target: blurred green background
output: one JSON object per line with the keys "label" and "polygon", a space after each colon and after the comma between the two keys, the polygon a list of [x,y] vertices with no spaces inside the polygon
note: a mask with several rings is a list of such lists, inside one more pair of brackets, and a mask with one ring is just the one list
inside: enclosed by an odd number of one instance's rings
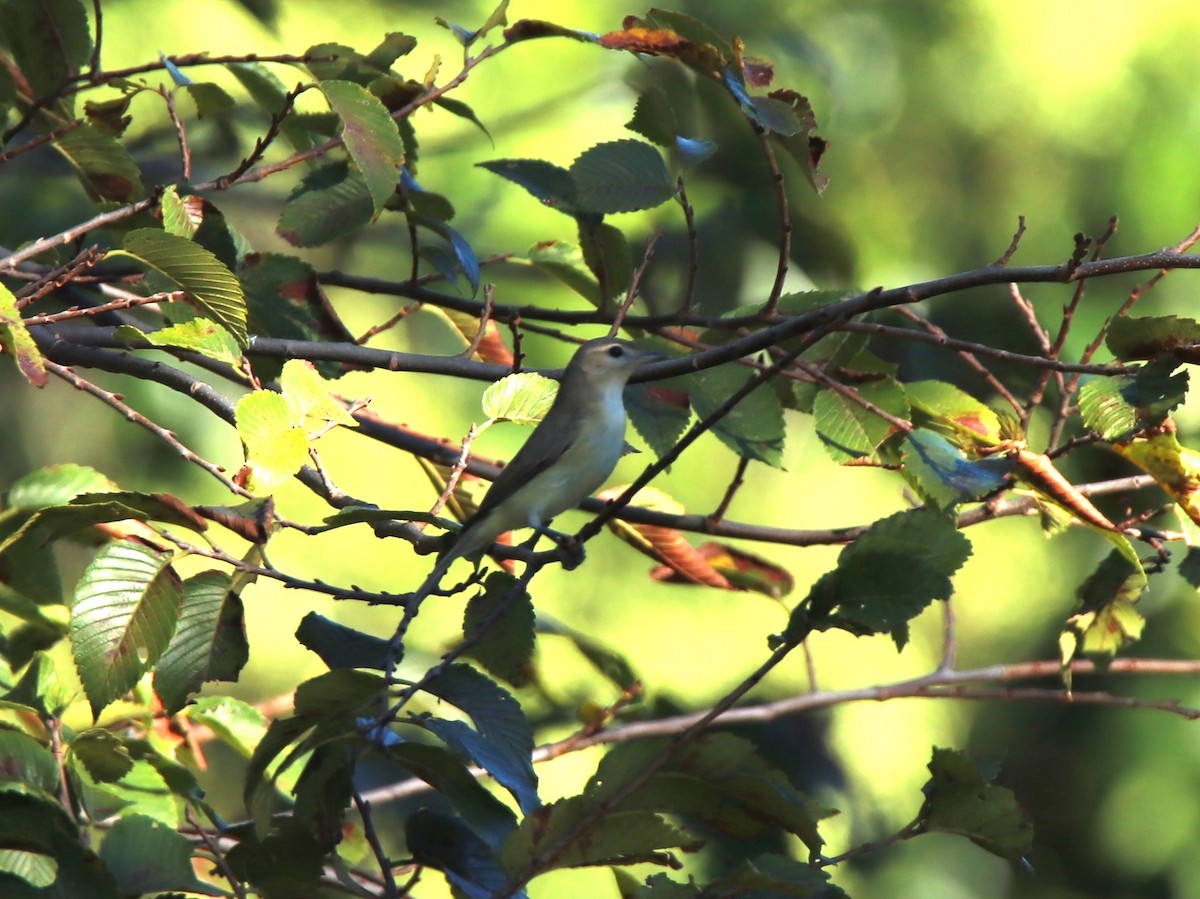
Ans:
{"label": "blurred green background", "polygon": [[[1055,263],[1070,257],[1075,232],[1097,235],[1119,213],[1108,255],[1133,254],[1176,243],[1200,221],[1200,99],[1195,82],[1200,6],[1180,0],[1041,0],[787,2],[675,3],[775,64],[775,85],[808,94],[830,149],[821,166],[832,182],[821,200],[789,166],[797,261],[788,288],[899,285],[988,264],[1005,250],[1022,214],[1028,227],[1014,263]],[[1200,734],[1185,719],[1155,712],[996,701],[898,700],[845,705],[756,735],[808,790],[844,813],[823,825],[831,855],[898,830],[918,812],[931,746],[952,746],[1004,760],[1002,782],[1014,790],[1036,825],[1032,871],[1018,870],[962,840],[937,835],[894,846],[837,869],[835,879],[856,897],[1200,897]],[[457,227],[483,256],[575,236],[568,220],[473,164],[498,157],[538,157],[565,165],[591,144],[622,137],[640,84],[679,80],[667,67],[565,40],[530,42],[480,66],[455,96],[471,105],[495,138],[443,113],[419,113],[420,182],[455,201]],[[767,635],[783,627],[787,609],[761,597],[652,584],[643,558],[606,535],[593,543],[582,571],[539,576],[534,597],[540,610],[623,651],[645,682],[650,707],[707,708],[765,656]],[[105,1],[104,64],[111,69],[172,53],[300,52],[318,40],[370,50],[388,30],[416,34],[421,44],[396,68],[419,79],[440,55],[442,81],[457,71],[461,50],[433,16],[474,27],[490,13],[489,2],[281,2],[275,29],[265,28],[234,2]],[[1036,519],[1010,519],[971,529],[974,555],[955,582],[961,667],[1050,658],[1078,585],[1108,548],[1087,533],[1043,540]],[[60,383],[35,391],[0,365],[0,488],[31,468],[62,461],[93,465],[129,489],[172,490],[191,503],[224,502],[220,486],[99,404]],[[698,135],[716,138],[721,152],[688,181],[702,236],[701,306],[713,312],[764,299],[774,273],[773,201],[759,153],[743,125],[702,90],[693,110]],[[783,472],[753,465],[728,517],[800,529],[864,523],[905,506],[899,477],[829,462],[804,417],[792,416]],[[391,612],[345,606],[263,583],[246,593],[253,657],[235,694],[256,702],[283,694],[322,666],[292,640],[296,623],[311,609],[378,633],[391,632]],[[381,543],[344,529],[314,540],[286,533],[271,545],[272,562],[301,576],[394,591],[416,584],[428,563],[397,541]],[[57,159],[34,153],[0,168],[0,244],[14,246],[86,217],[83,196]],[[350,374],[338,386],[349,397],[369,395],[381,415],[456,440],[478,418],[480,385],[412,375]],[[939,660],[942,619],[934,609],[917,622],[912,644],[899,656],[890,642],[824,634],[811,647],[822,690],[876,684],[929,671]],[[393,508],[427,508],[435,495],[412,460],[342,430],[321,441],[321,458],[339,488]],[[522,697],[553,740],[578,727],[572,711],[584,701],[613,702],[613,690],[561,643],[547,637],[539,650],[544,692]],[[1032,352],[1037,345],[1001,287],[950,296],[923,309],[954,335]],[[1150,619],[1137,655],[1196,657],[1200,644],[1195,592],[1170,573],[1155,579],[1140,608]],[[203,455],[236,470],[241,450],[233,431],[194,413],[163,390],[96,375]],[[403,225],[387,218],[355,239],[304,253],[316,266],[399,279],[409,266]],[[681,216],[671,207],[615,218],[637,251],[658,225],[668,229],[646,284],[647,304],[669,310],[678,298]],[[706,438],[659,483],[695,512],[713,510],[735,470],[734,456]],[[272,230],[280,202],[296,178],[287,175],[213,198],[259,250],[293,252]],[[508,18],[543,18],[596,33],[619,28],[623,16],[644,9],[603,2],[513,0]],[[137,99],[130,141],[158,179],[178,178],[170,131],[151,97]],[[1144,275],[1093,283],[1068,346],[1077,353]],[[485,269],[500,302],[572,305],[567,292],[512,266]],[[451,354],[461,348],[442,320],[422,313],[379,339],[377,345]],[[462,606],[449,602],[422,613],[415,637],[427,651],[405,661],[418,672],[455,638]],[[986,389],[949,354],[909,346],[892,352],[910,376],[950,377],[987,400]],[[1076,687],[1200,704],[1193,680],[1081,679]],[[798,597],[834,561],[837,548],[750,547],[793,572]],[[584,870],[551,875],[534,883],[533,896],[616,896],[609,874]],[[397,300],[332,290],[330,295],[352,332],[360,333],[398,309]],[[578,790],[599,756],[590,750],[541,767],[543,799]],[[1193,314],[1196,275],[1180,271],[1144,300],[1144,312]],[[217,133],[195,127],[197,180],[230,169]],[[799,655],[754,691],[760,701],[809,688]],[[1075,455],[1067,472],[1076,479],[1118,476],[1127,469],[1097,449]],[[283,515],[313,522],[328,511],[301,489],[287,486],[277,496]],[[1062,286],[1032,286],[1025,291],[1052,330],[1070,293]],[[210,787],[231,816],[239,815],[227,760],[215,749]],[[490,430],[476,451],[506,457],[524,436],[517,427]],[[532,337],[526,347],[533,365],[561,365],[563,349]],[[1188,408],[1178,416],[1184,444],[1196,444],[1200,419]],[[997,369],[1016,390],[1029,382],[1027,371]],[[625,460],[613,483],[635,477],[641,462]],[[716,852],[688,861],[700,875],[716,863]],[[421,895],[437,894],[429,874]],[[260,119],[238,125],[249,136]],[[45,173],[63,173],[49,190]]]}

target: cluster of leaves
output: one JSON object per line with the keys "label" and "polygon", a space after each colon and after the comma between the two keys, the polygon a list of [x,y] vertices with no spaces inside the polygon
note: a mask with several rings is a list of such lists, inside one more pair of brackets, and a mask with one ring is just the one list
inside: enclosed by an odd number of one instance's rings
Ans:
{"label": "cluster of leaves", "polygon": [[[537,617],[523,578],[494,573],[467,602],[461,643],[416,681],[397,681],[414,602],[390,641],[311,613],[295,634],[330,670],[296,686],[293,715],[271,721],[229,696],[197,696],[205,684],[236,680],[252,649],[243,621],[243,596],[263,576],[339,597],[405,606],[405,597],[338,588],[275,571],[262,549],[280,527],[269,494],[295,475],[341,509],[308,533],[368,522],[378,528],[432,516],[398,513],[327,491],[308,459],[323,431],[359,422],[328,390],[347,365],[393,367],[395,357],[359,345],[340,322],[312,265],[300,256],[256,252],[211,197],[287,170],[301,174],[278,213],[276,231],[297,249],[326,244],[378,221],[400,221],[412,238],[413,278],[399,291],[435,307],[491,361],[512,362],[483,303],[469,316],[429,282],[480,292],[483,267],[468,238],[453,226],[454,204],[417,182],[420,146],[411,113],[430,106],[484,128],[473,110],[447,94],[474,67],[515,43],[554,37],[665,59],[720,89],[773,159],[781,147],[820,193],[822,142],[807,99],[787,88],[764,93],[773,70],[695,18],[655,9],[602,36],[526,19],[472,57],[471,50],[506,23],[506,1],[477,29],[442,22],[465,50],[462,76],[438,86],[436,66],[419,79],[400,72],[417,43],[392,32],[367,52],[328,42],[277,62],[300,67],[305,80],[291,91],[263,61],[177,57],[119,76],[101,70],[83,2],[6,0],[0,99],[6,142],[33,132],[6,160],[45,146],[68,160],[97,217],[0,259],[0,344],[32,386],[60,376],[93,393],[219,479],[239,505],[207,508],[165,493],[132,492],[79,465],[39,469],[10,487],[0,517],[0,608],[19,623],[3,632],[0,708],[0,885],[17,896],[138,895],[164,890],[220,893],[193,873],[192,856],[204,857],[239,894],[310,895],[321,885],[355,895],[403,895],[393,872],[403,864],[439,869],[460,896],[522,895],[529,879],[559,867],[613,865],[622,896],[837,896],[818,823],[829,813],[742,739],[691,725],[669,740],[628,742],[607,753],[581,793],[543,804],[532,759],[536,732],[513,692],[536,680],[538,638],[564,637],[626,698],[639,686],[628,661],[593,639]],[[783,466],[786,410],[807,414],[835,462],[894,467],[925,506],[885,518],[849,536],[835,568],[814,582],[771,644],[770,667],[814,634],[888,635],[903,650],[914,618],[953,592],[952,578],[972,552],[956,518],[963,506],[1013,489],[1055,521],[1096,529],[1114,548],[1084,585],[1061,637],[1064,665],[1085,654],[1107,659],[1141,632],[1136,604],[1152,574],[1133,548],[1131,529],[1113,524],[1024,439],[1021,422],[943,381],[906,380],[862,332],[833,327],[874,308],[874,296],[819,291],[781,296],[781,279],[762,305],[720,319],[628,331],[678,359],[687,345],[716,349],[698,371],[630,389],[626,405],[637,431],[664,461],[710,432],[745,465]],[[573,220],[577,243],[551,238],[515,259],[564,283],[610,321],[613,308],[635,301],[638,276],[627,236],[608,217],[680,200],[685,166],[703,166],[715,146],[682,128],[666,94],[652,86],[635,99],[627,138],[597,143],[568,166],[534,158],[479,163]],[[1082,426],[1152,476],[1197,525],[1200,463],[1178,440],[1169,413],[1183,401],[1200,324],[1179,319],[1119,317],[1107,334],[1109,350],[1126,363],[1078,391]],[[907,834],[956,832],[1005,859],[1027,853],[1032,832],[994,771],[950,750],[935,750],[922,806]],[[224,176],[202,183],[190,178],[190,145],[181,137],[182,180],[153,186],[130,147],[131,100],[140,94],[162,98],[163,121],[186,133],[176,100],[189,96],[197,118],[233,129],[233,114],[251,105],[269,118],[251,150]],[[234,479],[67,366],[91,365],[167,382],[236,428],[246,452]],[[655,578],[786,597],[793,581],[778,565],[718,541],[695,548],[673,527],[611,523],[624,538],[663,564]],[[198,791],[183,731],[203,725],[245,759],[248,821],[228,826]],[[702,884],[660,874],[638,881],[622,868],[644,862],[673,867],[712,834],[747,842],[771,833],[798,837],[808,856],[758,855]],[[355,777],[364,761],[381,762],[437,795],[382,841]],[[549,403],[546,380],[526,373],[500,382],[485,397],[487,419],[535,423]],[[460,517],[471,510],[471,491],[440,447],[404,434]],[[247,391],[237,402],[145,354],[165,350]],[[55,331],[56,323],[137,307],[144,314],[95,325],[102,351]],[[62,584],[57,548],[84,545],[91,561],[73,589]],[[113,303],[78,280],[83,269],[135,290]],[[215,549],[214,522],[251,543],[241,559]],[[246,97],[188,74],[220,63]],[[670,495],[640,492],[638,502],[669,516],[685,511]],[[65,248],[103,228],[106,243],[72,259]],[[300,114],[294,102],[305,91],[319,92],[328,111]],[[87,707],[74,700],[60,647],[70,653]],[[181,575],[194,557],[216,559],[222,567]],[[284,143],[289,156],[268,166],[263,155]],[[206,837],[198,846],[180,832],[189,821]],[[371,867],[382,892],[370,892],[359,875]],[[170,84],[154,85],[138,75],[165,70]],[[484,788],[482,770],[508,795]],[[78,102],[87,90],[118,94]]]}

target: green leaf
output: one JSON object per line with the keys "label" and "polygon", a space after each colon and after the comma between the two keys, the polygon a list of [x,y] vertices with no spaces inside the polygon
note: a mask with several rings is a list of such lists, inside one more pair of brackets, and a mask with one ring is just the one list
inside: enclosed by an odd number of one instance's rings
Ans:
{"label": "green leaf", "polygon": [[[763,462],[774,467],[781,467],[785,430],[782,404],[774,392],[760,386],[746,397],[715,425],[713,431],[720,440],[741,457]],[[699,418],[704,419],[725,403],[732,394],[742,387],[750,375],[738,365],[722,365],[697,374],[690,379],[690,396],[692,407]]]}
{"label": "green leaf", "polygon": [[184,85],[181,89],[190,96],[196,108],[197,119],[202,119],[220,114],[228,111],[236,106],[236,102],[225,90],[215,83],[207,82],[197,82]]}
{"label": "green leaf", "polygon": [[218,738],[245,758],[250,758],[255,748],[266,733],[267,722],[261,711],[244,701],[225,696],[202,696],[186,709],[187,718],[194,723],[210,728]]}
{"label": "green leaf", "polygon": [[[4,36],[22,76],[38,98],[58,91],[88,63],[93,47],[85,4],[79,0],[9,0],[3,4]],[[72,118],[73,94],[68,94],[50,107],[68,118]]]}
{"label": "green leaf", "polygon": [[[78,826],[64,811],[57,801],[7,790],[0,792],[0,846],[15,848],[52,860],[56,869],[53,885],[46,890],[15,894],[43,899],[75,899],[82,896],[91,899],[122,899],[124,894],[118,889],[105,863],[80,843]],[[17,892],[13,876],[0,872],[0,887],[8,894]]]}
{"label": "green leaf", "polygon": [[652,86],[641,94],[638,98],[632,118],[625,127],[640,134],[659,146],[666,148],[674,146],[678,131],[675,115],[667,95],[661,87]]}
{"label": "green leaf", "polygon": [[72,756],[85,767],[93,780],[99,783],[109,783],[117,781],[124,777],[132,770],[134,762],[121,739],[116,735],[103,728],[93,728],[79,734],[70,742],[69,747]]}
{"label": "green leaf", "polygon": [[155,229],[137,229],[125,236],[125,252],[162,276],[176,289],[183,290],[189,299],[207,316],[215,320],[231,333],[241,347],[247,343],[246,304],[241,287],[233,273],[210,251],[185,238]]}
{"label": "green leaf", "polygon": [[464,615],[463,634],[465,641],[478,640],[468,652],[486,671],[516,687],[524,686],[529,680],[535,644],[535,615],[531,597],[524,590],[486,630],[482,628],[498,611],[502,603],[519,582],[507,573],[497,572],[489,575],[481,590],[468,601]]}
{"label": "green leaf", "polygon": [[509,375],[491,384],[485,391],[482,398],[482,407],[485,415],[492,421],[507,421],[532,426],[540,422],[552,404],[558,390],[558,382],[534,372],[523,372]]}
{"label": "green leaf", "polygon": [[970,544],[948,519],[931,510],[919,509],[896,514],[875,523],[869,530],[840,553],[837,567],[821,577],[813,586],[807,598],[794,611],[785,637],[791,641],[802,639],[809,630],[843,629],[858,636],[890,632],[900,649],[907,642],[907,623],[935,599],[947,599],[953,590],[950,578],[970,555]]}
{"label": "green leaf", "polygon": [[617,651],[583,633],[568,627],[544,614],[536,615],[535,625],[537,633],[565,637],[571,642],[585,659],[601,674],[623,692],[631,690],[641,680],[627,659]]}
{"label": "green leaf", "polygon": [[[891,423],[839,392],[826,388],[817,394],[813,408],[817,430],[826,450],[835,461],[844,462],[873,455],[878,448],[893,432]],[[857,393],[863,400],[898,418],[907,419],[909,412],[907,397],[903,389],[895,379],[888,377],[880,380],[868,382],[857,386]]]}
{"label": "green leaf", "polygon": [[[275,75],[265,66],[256,62],[248,63],[232,63],[227,65],[228,70],[235,76],[258,106],[269,115],[275,115],[283,109],[286,93],[285,88]],[[312,133],[297,116],[293,109],[284,119],[280,127],[281,133],[296,151],[304,151],[313,147],[315,142]]]}
{"label": "green leaf", "polygon": [[383,670],[387,664],[389,649],[389,640],[368,634],[331,620],[315,612],[309,612],[303,618],[296,632],[296,638],[304,646],[317,654],[329,668],[368,668]]}
{"label": "green leaf", "polygon": [[131,689],[164,652],[176,628],[183,595],[182,583],[171,566],[172,554],[138,543],[120,541],[105,546],[87,567],[77,587],[71,611],[71,637],[76,667],[95,716],[113,701]]}
{"label": "green leaf", "polygon": [[[761,836],[779,827],[800,838],[815,858],[825,843],[818,833],[818,821],[834,813],[795,789],[784,773],[762,758],[751,741],[728,734],[706,734],[673,753],[651,779],[616,806],[617,811],[640,810],[682,816],[700,822],[734,838],[747,839]],[[614,747],[602,760],[584,793],[594,803],[606,802],[630,781],[641,778],[647,765],[651,764],[667,747],[664,741],[637,742]]]}
{"label": "green leaf", "polygon": [[308,461],[308,441],[305,431],[294,424],[288,404],[282,395],[268,390],[256,390],[244,396],[238,403],[235,410],[238,433],[245,447],[250,476],[247,487],[255,492],[266,492],[290,478]]}
{"label": "green leaf", "polygon": [[7,506],[12,509],[35,510],[48,506],[62,505],[71,501],[76,496],[83,493],[114,491],[118,488],[114,482],[91,467],[72,463],[46,466],[23,476],[13,483],[7,497]]}
{"label": "green leaf", "polygon": [[41,717],[58,717],[74,699],[75,690],[64,684],[58,674],[53,657],[43,652],[37,652],[16,684],[0,700],[10,705],[31,709]]}
{"label": "green leaf", "polygon": [[597,307],[601,302],[599,283],[585,265],[583,254],[579,246],[561,241],[546,241],[533,246],[527,254],[529,261],[537,268],[551,275]]}
{"label": "green leaf", "polygon": [[[245,293],[250,332],[279,338],[312,341],[353,342],[353,337],[340,320],[321,289],[311,265],[296,257],[279,254],[254,254],[246,255],[239,265],[237,272]],[[254,357],[255,372],[265,381],[277,376],[281,370],[278,360]],[[317,360],[313,364],[324,378],[337,378],[344,370],[341,362]]]}
{"label": "green leaf", "polygon": [[1171,315],[1135,317],[1123,315],[1113,318],[1106,335],[1106,346],[1120,360],[1143,359],[1154,359],[1161,356],[1179,353],[1189,353],[1200,340],[1200,323],[1196,319]]}
{"label": "green leaf", "polygon": [[154,685],[167,713],[174,714],[185,706],[189,695],[198,691],[204,683],[214,681],[236,681],[250,654],[246,636],[243,605],[230,575],[211,569],[189,578],[184,583],[183,604],[177,630],[155,670]]}
{"label": "green leaf", "polygon": [[223,891],[198,879],[193,870],[191,860],[191,841],[173,829],[145,815],[135,814],[120,817],[108,832],[99,850],[99,855],[115,878],[120,889],[131,896],[162,890],[185,890],[211,896],[225,895]]}
{"label": "green leaf", "polygon": [[1121,649],[1140,638],[1145,619],[1136,611],[1135,604],[1148,587],[1147,576],[1136,556],[1119,548],[1112,550],[1078,590],[1076,610],[1068,619],[1059,640],[1064,666],[1081,655],[1087,655],[1102,663],[1112,658]]}
{"label": "green leaf", "polygon": [[343,121],[342,137],[346,147],[362,174],[377,216],[394,193],[400,176],[399,169],[404,160],[404,149],[396,124],[381,101],[364,88],[350,81],[325,80],[320,85],[331,107]]}
{"label": "green leaf", "polygon": [[37,740],[25,733],[3,727],[0,731],[0,791],[7,791],[13,785],[43,792],[46,796],[59,796],[61,783],[58,765],[53,754]]}
{"label": "green leaf", "polygon": [[532,159],[502,159],[478,163],[478,166],[503,177],[523,187],[544,205],[572,215],[576,210],[575,202],[576,188],[575,181],[569,171],[547,161]]}
{"label": "green leaf", "polygon": [[935,748],[929,767],[932,777],[924,788],[926,803],[922,813],[924,830],[964,835],[986,851],[1007,859],[1019,859],[1032,848],[1033,827],[1024,817],[1012,791],[994,784],[991,777],[984,776],[977,764],[959,751]]}
{"label": "green leaf", "polygon": [[187,321],[170,325],[148,333],[128,324],[119,325],[116,330],[117,337],[129,340],[141,340],[158,347],[170,347],[188,350],[239,369],[242,357],[241,349],[231,333],[215,321],[196,315]]}
{"label": "green leaf", "polygon": [[391,68],[397,59],[410,53],[417,45],[417,38],[400,32],[389,32],[379,44],[366,57],[371,64],[385,71]]}
{"label": "green leaf", "polygon": [[44,359],[33,338],[29,333],[16,306],[16,298],[6,286],[0,284],[0,351],[13,357],[19,371],[33,386],[40,387],[45,385],[47,377]]}
{"label": "green leaf", "polygon": [[1080,413],[1086,426],[1098,432],[1104,440],[1126,442],[1134,432],[1160,425],[1169,413],[1186,399],[1189,378],[1188,371],[1173,373],[1180,363],[1174,359],[1165,359],[1146,364],[1132,374],[1097,378],[1086,383],[1080,390],[1079,399]]}
{"label": "green leaf", "polygon": [[285,202],[276,229],[277,233],[294,246],[316,246],[353,233],[371,221],[374,215],[374,201],[362,173],[357,170],[351,170],[346,162],[337,162],[322,167],[309,174],[292,192]]}
{"label": "green leaf", "polygon": [[356,427],[357,423],[344,406],[331,396],[329,386],[310,362],[298,359],[291,359],[284,363],[280,377],[280,388],[291,412],[292,420],[298,422],[332,423],[348,427]]}
{"label": "green leaf", "polygon": [[124,203],[139,199],[145,195],[139,169],[124,147],[113,137],[98,130],[85,122],[78,126],[62,133],[52,144],[67,160],[75,170],[89,198],[96,202],[105,200]]}
{"label": "green leaf", "polygon": [[572,164],[569,174],[575,186],[575,208],[581,212],[601,215],[642,210],[655,207],[671,199],[677,191],[676,181],[667,168],[660,152],[651,145],[631,138],[596,145],[583,152]]}
{"label": "green leaf", "polygon": [[425,691],[460,709],[470,717],[475,727],[471,729],[464,722],[430,718],[412,722],[428,728],[458,753],[483,767],[516,798],[522,810],[527,813],[541,804],[537,794],[537,777],[532,767],[531,756],[534,744],[531,726],[514,698],[493,681],[469,666],[456,664],[426,684]]}
{"label": "green leaf", "polygon": [[961,448],[980,444],[994,444],[1001,439],[1000,422],[994,411],[987,406],[953,385],[940,381],[930,380],[906,383],[905,388],[912,408],[914,424],[937,431]]}
{"label": "green leaf", "polygon": [[707,884],[704,894],[715,896],[752,896],[758,899],[847,899],[847,894],[839,887],[829,882],[830,875],[827,870],[781,855],[764,854],[741,863],[734,871]]}
{"label": "green leaf", "polygon": [[[661,850],[680,847],[693,848],[699,844],[697,840],[651,811],[612,811],[593,822],[582,837],[570,843],[566,850],[557,854],[549,865],[553,869],[606,864],[626,864],[638,862],[662,862]],[[515,833],[508,839],[501,853],[501,860],[506,870],[515,873],[523,870],[544,850],[556,844],[595,811],[595,804],[580,795],[559,800],[526,816]]]}
{"label": "green leaf", "polygon": [[586,264],[597,280],[604,303],[624,294],[631,282],[633,273],[632,253],[625,235],[618,228],[603,222],[596,222],[582,216],[578,220],[578,230],[581,249]]}

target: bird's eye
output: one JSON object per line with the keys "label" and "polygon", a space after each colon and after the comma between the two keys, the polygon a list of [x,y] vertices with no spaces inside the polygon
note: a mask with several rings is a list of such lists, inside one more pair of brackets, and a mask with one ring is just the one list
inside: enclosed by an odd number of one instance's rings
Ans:
{"label": "bird's eye", "polygon": [[609,348],[607,352],[610,358],[619,359],[625,355],[625,349],[619,345],[614,345]]}

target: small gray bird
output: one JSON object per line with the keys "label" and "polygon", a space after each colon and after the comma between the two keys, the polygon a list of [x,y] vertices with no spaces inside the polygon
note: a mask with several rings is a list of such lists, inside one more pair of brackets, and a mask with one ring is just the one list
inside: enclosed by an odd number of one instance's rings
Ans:
{"label": "small gray bird", "polygon": [[464,525],[449,549],[445,551],[416,595],[423,596],[432,591],[455,560],[461,558],[477,563],[500,534],[520,528],[544,529],[553,517],[573,507],[600,487],[616,467],[625,446],[626,416],[622,390],[640,364],[662,358],[663,354],[637,348],[629,342],[613,338],[598,338],[583,343],[572,357],[550,410],[491,486],[474,515]]}

